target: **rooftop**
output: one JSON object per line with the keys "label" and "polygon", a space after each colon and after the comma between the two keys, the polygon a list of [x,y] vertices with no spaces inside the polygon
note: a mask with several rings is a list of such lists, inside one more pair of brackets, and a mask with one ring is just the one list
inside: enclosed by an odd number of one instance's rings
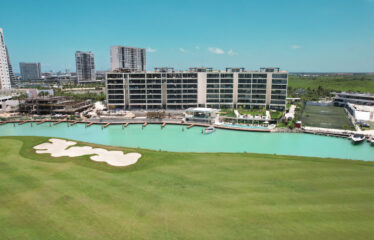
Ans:
{"label": "rooftop", "polygon": [[187,70],[176,70],[175,71],[173,67],[158,67],[153,69],[155,70],[153,71],[125,71],[117,70],[109,72],[110,73],[119,73],[117,72],[124,73],[122,72],[129,73],[158,73],[162,72],[169,73],[184,73],[199,72],[220,73],[224,73],[245,72],[266,73],[270,72],[273,73],[288,73],[288,71],[282,71],[278,69],[280,68],[262,68],[259,70],[246,70],[245,68],[241,67],[228,67],[224,70],[212,69],[214,68],[206,67],[192,67]]}
{"label": "rooftop", "polygon": [[363,112],[374,112],[374,106],[360,105],[348,103],[348,105],[355,109],[355,110]]}
{"label": "rooftop", "polygon": [[362,97],[373,97],[374,99],[374,94],[368,93],[358,93],[342,92],[332,92],[332,94],[337,95],[351,96]]}

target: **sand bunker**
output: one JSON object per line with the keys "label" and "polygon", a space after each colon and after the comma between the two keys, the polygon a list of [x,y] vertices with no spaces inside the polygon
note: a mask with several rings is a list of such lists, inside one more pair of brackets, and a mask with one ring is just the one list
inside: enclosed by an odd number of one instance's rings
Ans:
{"label": "sand bunker", "polygon": [[51,138],[53,139],[49,139],[50,143],[45,143],[35,146],[34,148],[38,154],[46,153],[50,153],[52,157],[63,157],[61,156],[76,157],[86,155],[94,155],[90,157],[90,159],[97,162],[105,162],[110,165],[119,167],[131,165],[136,163],[141,156],[141,154],[137,153],[129,153],[125,154],[121,151],[110,151],[100,148],[93,148],[88,146],[80,147],[69,147],[76,144],[76,142],[57,139]]}

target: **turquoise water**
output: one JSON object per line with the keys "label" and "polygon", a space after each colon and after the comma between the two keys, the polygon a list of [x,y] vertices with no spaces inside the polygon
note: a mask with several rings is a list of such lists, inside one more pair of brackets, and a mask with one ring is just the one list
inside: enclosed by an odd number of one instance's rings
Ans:
{"label": "turquoise water", "polygon": [[351,144],[350,140],[339,138],[307,134],[285,133],[271,133],[247,132],[217,129],[214,133],[206,135],[201,133],[203,128],[199,127],[195,127],[188,129],[184,126],[172,125],[168,125],[161,130],[161,126],[157,124],[150,124],[143,129],[141,124],[130,125],[124,129],[119,125],[112,125],[104,129],[99,125],[93,125],[87,128],[82,124],[78,124],[68,127],[67,123],[61,123],[57,125],[52,125],[45,123],[39,125],[27,123],[22,125],[5,124],[0,126],[0,136],[37,136],[58,137],[94,143],[108,145],[130,147],[136,147],[149,149],[182,152],[244,152],[287,155],[339,158],[372,161],[374,160],[374,147],[366,142],[359,145],[355,145]]}

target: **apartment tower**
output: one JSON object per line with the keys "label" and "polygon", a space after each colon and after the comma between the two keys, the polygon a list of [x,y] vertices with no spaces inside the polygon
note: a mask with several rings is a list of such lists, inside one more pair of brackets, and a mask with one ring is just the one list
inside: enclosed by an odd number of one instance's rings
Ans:
{"label": "apartment tower", "polygon": [[8,65],[9,75],[12,88],[14,85],[15,87],[15,83],[16,79],[14,74],[12,65],[10,60],[9,51],[8,53],[8,49],[6,46],[6,50]]}
{"label": "apartment tower", "polygon": [[2,28],[0,28],[0,90],[5,89],[9,89],[11,88],[11,84],[9,71],[8,58],[7,51],[6,47]]}
{"label": "apartment tower", "polygon": [[76,64],[76,68],[77,80],[79,84],[82,83],[88,83],[96,81],[96,76],[94,58],[94,54],[91,52],[85,52],[77,51],[75,54]]}
{"label": "apartment tower", "polygon": [[110,50],[111,60],[111,70],[113,71],[117,70],[128,71],[145,71],[146,69],[146,49],[142,48],[129,47],[125,46],[112,46]]}

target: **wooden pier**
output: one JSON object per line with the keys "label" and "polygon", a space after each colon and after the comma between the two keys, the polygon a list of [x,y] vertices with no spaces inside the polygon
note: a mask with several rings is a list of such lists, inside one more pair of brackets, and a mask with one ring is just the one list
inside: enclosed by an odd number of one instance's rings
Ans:
{"label": "wooden pier", "polygon": [[75,121],[71,123],[70,126],[72,126],[78,123],[78,121]]}
{"label": "wooden pier", "polygon": [[126,128],[129,124],[130,123],[126,123],[122,125],[122,129]]}
{"label": "wooden pier", "polygon": [[193,127],[194,125],[195,124],[190,124],[192,125],[187,126],[187,129],[189,129]]}
{"label": "wooden pier", "polygon": [[102,127],[104,128],[108,127],[111,123],[107,123]]}
{"label": "wooden pier", "polygon": [[94,122],[91,122],[87,124],[86,127],[88,127],[94,124]]}
{"label": "wooden pier", "polygon": [[65,121],[66,120],[60,120],[56,122],[54,122],[54,125],[56,125]]}
{"label": "wooden pier", "polygon": [[166,122],[164,122],[161,127],[162,128],[164,128],[166,126]]}
{"label": "wooden pier", "polygon": [[147,124],[149,123],[145,122],[144,121],[143,128],[147,126]]}
{"label": "wooden pier", "polygon": [[29,121],[22,121],[18,123],[18,125],[22,125],[28,122]]}
{"label": "wooden pier", "polygon": [[39,125],[46,122],[48,120],[40,120],[42,121],[38,121],[37,124],[38,125]]}

